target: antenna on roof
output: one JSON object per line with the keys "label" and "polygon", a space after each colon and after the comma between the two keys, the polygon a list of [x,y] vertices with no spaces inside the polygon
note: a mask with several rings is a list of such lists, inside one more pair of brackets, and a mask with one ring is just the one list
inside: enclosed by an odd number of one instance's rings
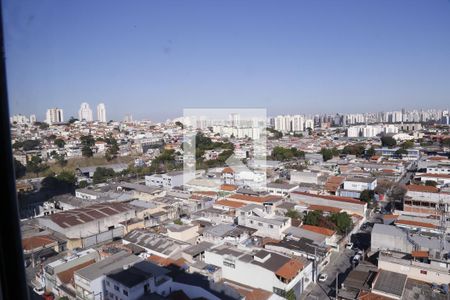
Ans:
{"label": "antenna on roof", "polygon": [[439,193],[439,204],[438,208],[440,212],[440,228],[441,232],[440,243],[440,253],[442,259],[444,254],[445,253],[446,231],[446,219],[447,217],[446,206],[441,197],[441,193]]}

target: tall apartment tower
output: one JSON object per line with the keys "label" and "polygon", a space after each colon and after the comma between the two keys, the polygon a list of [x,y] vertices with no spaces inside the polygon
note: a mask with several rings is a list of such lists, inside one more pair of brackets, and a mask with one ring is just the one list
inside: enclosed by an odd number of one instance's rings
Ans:
{"label": "tall apartment tower", "polygon": [[93,115],[92,111],[89,106],[89,104],[84,102],[83,104],[82,102],[79,112],[79,120],[82,121],[92,122],[93,120]]}
{"label": "tall apartment tower", "polygon": [[46,114],[46,118],[45,122],[49,124],[50,125],[55,123],[59,123],[64,122],[63,111],[62,109],[56,108],[51,108],[47,110]]}
{"label": "tall apartment tower", "polygon": [[105,123],[107,122],[106,113],[106,108],[104,103],[101,103],[97,105],[97,119],[99,122],[103,122]]}

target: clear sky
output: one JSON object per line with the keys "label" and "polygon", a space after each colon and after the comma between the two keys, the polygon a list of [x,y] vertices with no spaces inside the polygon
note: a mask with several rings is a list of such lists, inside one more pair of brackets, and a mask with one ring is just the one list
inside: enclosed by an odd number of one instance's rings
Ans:
{"label": "clear sky", "polygon": [[108,118],[121,119],[127,113],[132,113],[134,117],[160,120],[181,115],[184,107],[266,107],[270,115],[285,113],[358,112],[430,107],[439,108],[450,106],[450,0],[223,0],[162,0],[105,1],[95,0],[3,0],[9,93],[12,113],[35,114],[42,120],[48,107],[63,107],[65,117],[76,116],[81,102],[88,102],[93,109],[101,101],[106,103]]}

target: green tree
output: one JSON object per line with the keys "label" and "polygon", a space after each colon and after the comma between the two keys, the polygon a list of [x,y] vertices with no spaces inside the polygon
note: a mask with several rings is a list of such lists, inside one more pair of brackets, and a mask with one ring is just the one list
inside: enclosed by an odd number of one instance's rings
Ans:
{"label": "green tree", "polygon": [[98,167],[94,173],[93,178],[93,183],[96,184],[106,182],[107,180],[112,178],[116,176],[116,174],[112,168]]}
{"label": "green tree", "polygon": [[54,158],[61,167],[62,167],[66,166],[68,161],[66,160],[68,159],[66,159],[64,154],[56,154],[54,157]]}
{"label": "green tree", "polygon": [[81,181],[80,181],[78,185],[80,189],[81,188],[85,188],[89,185],[87,181],[85,180]]}
{"label": "green tree", "polygon": [[119,147],[116,139],[111,137],[109,137],[104,140],[107,142],[108,146],[108,148],[105,153],[105,158],[109,161],[113,159],[117,156],[119,149]]}
{"label": "green tree", "polygon": [[349,145],[344,147],[342,151],[342,154],[346,154],[359,156],[359,157],[364,155],[365,151],[365,145],[361,144],[358,144],[354,145]]}
{"label": "green tree", "polygon": [[31,172],[36,174],[36,176],[39,176],[39,174],[49,168],[48,167],[46,164],[44,164],[41,158],[37,156],[33,156],[27,163],[27,168],[26,166],[27,171]]}
{"label": "green tree", "polygon": [[322,148],[320,152],[322,155],[324,161],[327,161],[331,159],[335,156],[339,155],[339,151],[335,147],[333,148]]}
{"label": "green tree", "polygon": [[276,130],[272,128],[268,128],[270,127],[266,128],[266,129],[271,135],[270,139],[279,139],[283,137],[283,136],[282,132]]}
{"label": "green tree", "polygon": [[303,223],[307,225],[311,225],[318,226],[320,222],[322,215],[323,214],[319,211],[309,211],[304,217]]}
{"label": "green tree", "polygon": [[365,189],[360,194],[359,200],[364,201],[364,202],[369,203],[373,200],[374,196],[375,195],[373,190],[369,190]]}
{"label": "green tree", "polygon": [[26,140],[22,143],[22,147],[24,151],[36,150],[40,145],[41,144],[40,140]]}
{"label": "green tree", "polygon": [[376,153],[375,149],[373,148],[375,147],[371,147],[367,150],[366,151],[366,155],[367,157],[371,157],[375,155]]}
{"label": "green tree", "polygon": [[442,145],[445,147],[450,147],[450,138],[447,138],[442,140]]}
{"label": "green tree", "polygon": [[426,186],[431,186],[435,187],[437,186],[437,182],[432,180],[426,180],[425,183]]}
{"label": "green tree", "polygon": [[49,124],[42,122],[43,123],[39,123],[39,128],[42,130],[44,130],[49,128]]}
{"label": "green tree", "polygon": [[56,176],[57,179],[66,183],[73,186],[75,184],[77,180],[75,175],[74,172],[68,171],[63,171]]}
{"label": "green tree", "polygon": [[285,214],[285,216],[291,218],[291,219],[295,219],[299,220],[301,219],[301,215],[297,210],[293,209],[289,209]]}
{"label": "green tree", "polygon": [[273,148],[271,155],[271,159],[282,161],[285,161],[290,160],[294,158],[304,158],[306,154],[302,151],[297,150],[299,149],[293,147],[289,149],[290,148],[279,147],[281,146],[277,146]]}
{"label": "green tree", "polygon": [[69,124],[73,124],[74,122],[79,121],[78,119],[73,117],[74,116],[71,116],[68,122]]}
{"label": "green tree", "polygon": [[288,300],[295,300],[297,299],[294,289],[289,290],[287,293],[286,291],[285,298]]}
{"label": "green tree", "polygon": [[65,141],[60,138],[57,138],[54,140],[54,144],[59,148],[63,148],[65,145]]}
{"label": "green tree", "polygon": [[95,140],[92,135],[85,135],[87,136],[82,136],[81,135],[80,140],[83,146],[87,146],[91,147],[95,145]]}
{"label": "green tree", "polygon": [[184,127],[183,123],[179,122],[181,121],[176,121],[175,124],[177,126],[181,128],[182,130]]}
{"label": "green tree", "polygon": [[381,142],[383,147],[392,147],[396,146],[396,141],[393,137],[389,136],[384,136],[382,137],[381,138]]}
{"label": "green tree", "polygon": [[15,175],[16,179],[24,176],[26,172],[26,168],[21,162],[14,158],[14,165]]}
{"label": "green tree", "polygon": [[395,151],[395,156],[401,159],[402,157],[403,159],[403,156],[408,154],[408,151],[406,149],[402,148],[399,149]]}
{"label": "green tree", "polygon": [[403,149],[409,149],[414,147],[414,142],[411,140],[409,140],[404,142],[399,146]]}
{"label": "green tree", "polygon": [[91,157],[93,156],[93,152],[90,146],[86,145],[85,144],[82,148],[82,156],[87,157]]}
{"label": "green tree", "polygon": [[352,221],[350,216],[345,212],[342,212],[338,213],[332,213],[329,217],[329,218],[335,225],[337,229],[338,233],[342,234],[346,233],[351,230],[352,224],[353,226]]}
{"label": "green tree", "polygon": [[12,146],[13,149],[17,150],[23,147],[23,142],[20,141],[16,141]]}

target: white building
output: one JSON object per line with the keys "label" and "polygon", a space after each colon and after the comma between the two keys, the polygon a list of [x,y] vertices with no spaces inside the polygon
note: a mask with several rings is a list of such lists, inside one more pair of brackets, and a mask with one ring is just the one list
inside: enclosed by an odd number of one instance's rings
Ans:
{"label": "white building", "polygon": [[106,108],[104,103],[101,103],[97,105],[97,119],[99,122],[103,122],[105,123],[107,122],[106,113]]}
{"label": "white building", "polygon": [[284,236],[283,232],[291,226],[291,219],[287,217],[278,216],[273,214],[266,213],[266,210],[263,206],[255,204],[249,204],[249,205],[242,207],[236,209],[236,214],[238,217],[238,224],[244,226],[255,229],[257,230],[256,235],[277,239],[281,240]]}
{"label": "white building", "polygon": [[281,296],[285,296],[288,291],[294,290],[297,300],[312,280],[312,263],[305,259],[301,258],[293,258],[277,253],[264,250],[260,250],[254,253],[243,251],[237,248],[226,245],[221,245],[205,252],[205,263],[214,265],[222,269],[222,278],[234,281],[251,287],[258,288],[274,293]]}
{"label": "white building", "polygon": [[382,133],[389,134],[397,134],[398,132],[398,127],[393,125],[361,125],[359,126],[352,126],[347,129],[347,136],[353,138],[359,137],[363,137],[367,138],[374,137]]}
{"label": "white building", "polygon": [[156,174],[148,176],[145,176],[145,185],[150,186],[156,186],[171,189],[178,186],[182,186],[183,184],[183,176],[184,176],[182,171],[174,171],[164,174]]}
{"label": "white building", "polygon": [[74,272],[74,282],[77,298],[80,299],[93,300],[98,299],[98,296],[104,293],[104,280],[107,274],[118,269],[127,268],[137,263],[142,261],[142,258],[132,254],[128,254],[126,251],[122,251],[115,254],[89,266],[81,269]]}
{"label": "white building", "polygon": [[50,125],[55,123],[59,123],[64,122],[63,111],[62,109],[56,108],[51,108],[47,110],[46,114],[46,118],[45,122]]}
{"label": "white building", "polygon": [[93,113],[89,106],[89,104],[84,102],[85,103],[82,103],[80,108],[79,111],[79,120],[82,121],[92,122],[93,120]]}

